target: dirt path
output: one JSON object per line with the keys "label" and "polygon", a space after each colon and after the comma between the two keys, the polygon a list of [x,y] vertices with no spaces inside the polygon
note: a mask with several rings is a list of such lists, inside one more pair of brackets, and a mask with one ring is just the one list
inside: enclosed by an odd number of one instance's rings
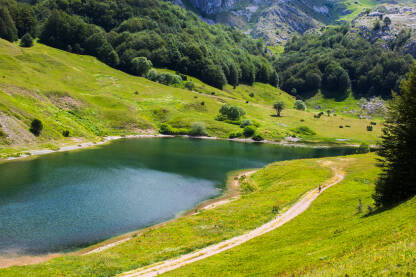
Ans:
{"label": "dirt path", "polygon": [[[180,257],[164,261],[122,274],[119,276],[128,277],[147,277],[156,276],[176,269],[191,263],[201,260],[230,249],[273,230],[283,225],[302,213],[304,212],[319,195],[318,189],[314,189],[308,193],[285,212],[273,220],[247,233],[213,245],[191,253],[180,256]],[[331,163],[327,162],[322,166],[329,166],[334,172],[334,176],[329,180],[322,187],[321,193],[336,184],[342,181],[344,177],[343,171],[337,168],[331,167]]]}

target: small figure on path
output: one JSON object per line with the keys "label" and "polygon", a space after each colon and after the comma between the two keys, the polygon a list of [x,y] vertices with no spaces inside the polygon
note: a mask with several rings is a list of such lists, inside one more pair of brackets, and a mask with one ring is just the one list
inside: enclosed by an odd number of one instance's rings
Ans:
{"label": "small figure on path", "polygon": [[318,188],[319,194],[321,191],[321,185],[319,185]]}

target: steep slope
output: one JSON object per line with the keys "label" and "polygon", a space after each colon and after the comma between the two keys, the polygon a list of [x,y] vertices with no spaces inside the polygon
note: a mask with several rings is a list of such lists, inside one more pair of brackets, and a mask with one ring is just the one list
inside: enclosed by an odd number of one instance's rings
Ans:
{"label": "steep slope", "polygon": [[293,0],[285,1],[247,0],[243,1],[239,0],[172,0],[173,2],[182,6],[187,7],[198,13],[209,22],[213,23],[216,22],[228,24],[239,28],[256,38],[261,38],[269,44],[283,43],[296,34],[303,34],[309,30],[319,28],[324,25],[334,23],[348,15],[361,10],[369,6],[376,5],[371,1],[339,1]]}

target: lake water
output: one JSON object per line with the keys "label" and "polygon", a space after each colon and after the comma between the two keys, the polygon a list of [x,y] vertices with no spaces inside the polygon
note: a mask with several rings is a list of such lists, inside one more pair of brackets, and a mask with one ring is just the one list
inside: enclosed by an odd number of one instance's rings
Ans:
{"label": "lake water", "polygon": [[107,145],[85,150],[45,155],[33,159],[9,162],[0,164],[0,256],[32,254],[72,250],[114,236],[168,220],[207,199],[220,195],[227,173],[232,170],[247,168],[258,168],[275,161],[350,154],[356,151],[350,148],[317,148],[287,147],[275,145],[242,143],[218,140],[205,140],[174,138],[155,138],[151,139],[123,139]]}

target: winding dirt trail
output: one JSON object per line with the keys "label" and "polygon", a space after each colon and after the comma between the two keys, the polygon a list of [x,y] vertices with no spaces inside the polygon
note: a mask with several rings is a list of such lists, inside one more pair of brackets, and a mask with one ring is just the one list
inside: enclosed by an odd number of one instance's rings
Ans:
{"label": "winding dirt trail", "polygon": [[248,241],[271,231],[283,225],[291,220],[305,211],[318,196],[327,189],[342,181],[345,175],[342,170],[331,166],[331,162],[325,162],[322,166],[328,166],[333,170],[334,176],[323,185],[320,194],[317,188],[309,192],[301,199],[292,206],[285,212],[277,217],[273,220],[247,233],[207,247],[197,251],[151,265],[118,275],[125,277],[151,277],[171,271],[186,265],[209,257],[235,247]]}

